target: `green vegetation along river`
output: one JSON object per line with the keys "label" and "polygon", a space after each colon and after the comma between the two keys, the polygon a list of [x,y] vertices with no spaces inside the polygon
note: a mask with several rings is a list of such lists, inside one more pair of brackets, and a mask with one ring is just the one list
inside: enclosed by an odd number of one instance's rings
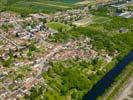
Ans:
{"label": "green vegetation along river", "polygon": [[121,73],[124,68],[125,70],[125,67],[133,61],[133,51],[130,51],[127,56],[126,56],[120,61],[116,67],[115,67],[110,71],[99,81],[97,83],[84,97],[84,100],[96,100],[97,97],[103,94],[108,87],[111,86],[111,85],[116,77]]}

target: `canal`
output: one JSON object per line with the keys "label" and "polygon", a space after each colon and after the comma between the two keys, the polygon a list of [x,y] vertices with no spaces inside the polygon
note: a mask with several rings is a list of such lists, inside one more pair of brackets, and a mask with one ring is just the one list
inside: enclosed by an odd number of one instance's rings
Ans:
{"label": "canal", "polygon": [[115,67],[104,76],[101,80],[96,83],[90,91],[88,91],[88,92],[83,98],[83,100],[96,100],[96,98],[104,93],[107,88],[111,86],[111,85],[114,81],[114,80],[122,71],[125,67],[133,61],[133,50],[129,52],[128,55],[123,58]]}

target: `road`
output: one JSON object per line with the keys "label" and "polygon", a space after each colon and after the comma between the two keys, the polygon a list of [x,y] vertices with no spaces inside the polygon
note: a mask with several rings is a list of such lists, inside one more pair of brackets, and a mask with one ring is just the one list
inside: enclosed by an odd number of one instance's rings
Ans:
{"label": "road", "polygon": [[16,46],[17,47],[19,47],[16,43],[7,38],[2,34],[0,34],[0,37],[8,41],[12,44]]}
{"label": "road", "polygon": [[122,90],[120,94],[116,99],[117,100],[124,100],[124,98],[128,98],[129,100],[133,100],[133,98],[131,98],[128,96],[129,94],[133,95],[133,93],[131,93],[132,90],[130,89],[133,89],[133,78],[129,79],[128,81],[124,86],[123,88],[122,86],[123,90],[122,88],[123,92]]}
{"label": "road", "polygon": [[[53,55],[61,49],[64,47],[61,45],[57,45],[56,47],[49,51],[51,52],[49,53],[40,61],[38,67],[39,65],[40,69],[38,73],[31,81],[27,82],[25,82],[27,83],[23,85],[23,86],[15,91],[14,91],[11,93],[10,94],[8,98],[10,98],[14,95],[20,90],[22,91],[22,89],[21,88],[27,86],[28,86],[27,89],[30,90],[32,86],[36,84],[38,82],[39,82],[40,77],[39,79],[37,78],[41,76],[43,69],[42,71],[43,67],[46,67],[44,64],[48,59],[52,57],[52,55]],[[45,82],[45,80],[43,81],[46,86],[46,88],[50,89],[51,91],[52,89],[52,88],[48,86]],[[7,89],[8,89],[8,88],[7,87]],[[6,97],[6,99],[7,99],[7,98]]]}
{"label": "road", "polygon": [[1,85],[10,93],[11,93],[11,89],[10,91],[7,86],[6,86],[2,83],[0,82]]}

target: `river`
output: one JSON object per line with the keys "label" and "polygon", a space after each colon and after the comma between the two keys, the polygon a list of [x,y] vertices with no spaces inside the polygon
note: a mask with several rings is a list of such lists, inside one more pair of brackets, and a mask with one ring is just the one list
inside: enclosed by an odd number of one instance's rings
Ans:
{"label": "river", "polygon": [[83,98],[83,100],[96,100],[96,98],[104,93],[107,88],[111,86],[111,85],[114,81],[115,78],[121,73],[124,68],[125,70],[125,67],[133,61],[133,50],[129,52],[128,55],[123,58],[117,65],[104,76],[101,80],[96,83],[90,91],[88,91],[88,92]]}

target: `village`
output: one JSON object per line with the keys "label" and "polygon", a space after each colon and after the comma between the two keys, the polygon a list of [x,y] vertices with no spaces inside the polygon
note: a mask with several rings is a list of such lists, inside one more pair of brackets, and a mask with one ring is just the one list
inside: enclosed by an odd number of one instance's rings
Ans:
{"label": "village", "polygon": [[[105,64],[105,65],[111,62],[113,58],[117,56],[119,54],[118,51],[111,53],[107,51],[103,50],[103,52],[102,53],[95,50],[95,49],[91,42],[94,41],[90,38],[82,37],[80,39],[74,40],[64,43],[53,43],[49,41],[47,41],[49,37],[50,36],[54,34],[59,34],[59,30],[54,29],[48,26],[47,23],[52,22],[57,22],[70,25],[72,27],[78,26],[83,24],[81,21],[87,18],[89,20],[91,19],[93,15],[89,13],[89,8],[85,6],[85,7],[55,13],[55,14],[50,15],[41,13],[31,14],[27,17],[22,17],[18,14],[11,12],[1,12],[0,15],[0,99],[5,100],[20,98],[30,93],[30,89],[36,85],[36,84],[41,83],[41,82],[45,84],[48,89],[49,87],[45,82],[41,75],[43,71],[48,71],[49,67],[52,67],[47,63],[50,61],[55,61],[64,59],[72,59],[76,58],[93,60],[94,59],[99,58],[104,60]],[[129,17],[133,17],[131,13],[127,13],[123,14],[119,15],[119,16],[123,16],[127,18]],[[117,6],[111,5],[113,6],[111,7],[119,7]],[[90,21],[86,21],[88,22],[84,24],[88,24]]]}

